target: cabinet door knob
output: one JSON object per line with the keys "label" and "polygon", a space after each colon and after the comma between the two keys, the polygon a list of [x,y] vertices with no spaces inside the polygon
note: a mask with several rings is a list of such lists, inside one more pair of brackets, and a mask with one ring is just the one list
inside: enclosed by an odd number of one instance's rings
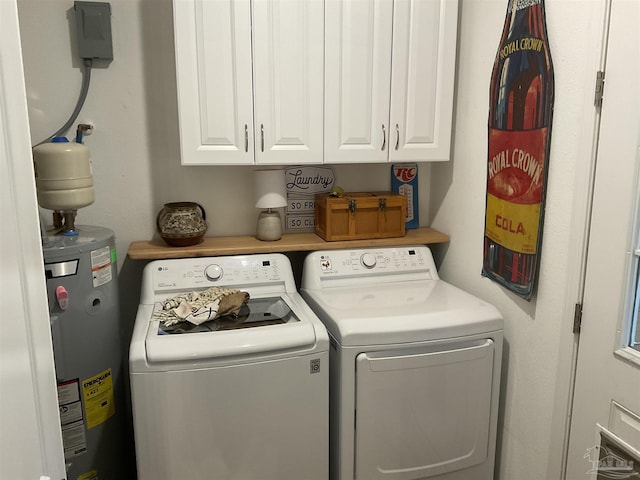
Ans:
{"label": "cabinet door knob", "polygon": [[261,129],[261,151],[264,152],[264,130],[263,125],[262,123],[260,127]]}
{"label": "cabinet door knob", "polygon": [[386,130],[384,124],[382,124],[383,141],[382,144],[381,151],[384,151],[386,147]]}
{"label": "cabinet door knob", "polygon": [[245,152],[248,152],[248,125],[246,124],[244,125],[245,133]]}
{"label": "cabinet door knob", "polygon": [[399,126],[396,122],[396,141],[395,150],[398,150],[399,148],[399,141],[400,135],[399,130]]}

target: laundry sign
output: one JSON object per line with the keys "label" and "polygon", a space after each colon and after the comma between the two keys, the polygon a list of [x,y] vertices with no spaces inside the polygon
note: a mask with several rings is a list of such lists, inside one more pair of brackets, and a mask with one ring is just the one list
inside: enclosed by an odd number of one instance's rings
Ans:
{"label": "laundry sign", "polygon": [[287,198],[287,204],[285,212],[285,226],[287,232],[315,232],[315,195],[319,193],[330,192],[335,183],[335,175],[333,169],[329,167],[297,166],[285,170]]}

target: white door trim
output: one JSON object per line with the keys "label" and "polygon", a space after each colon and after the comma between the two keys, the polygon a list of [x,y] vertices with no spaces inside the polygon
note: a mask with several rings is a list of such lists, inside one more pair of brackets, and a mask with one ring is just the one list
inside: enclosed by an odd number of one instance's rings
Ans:
{"label": "white door trim", "polygon": [[[597,76],[597,72],[603,70],[606,58],[606,44],[608,33],[608,19],[611,0],[599,0],[585,3],[591,10],[591,24],[586,27],[594,32],[586,49],[589,56],[587,64],[592,66],[586,70],[592,74],[585,79],[582,122],[578,137],[580,146],[575,171],[575,178],[573,187],[572,222],[569,239],[570,249],[568,263],[567,291],[563,317],[565,321],[562,331],[562,345],[566,346],[567,353],[559,358],[558,380],[557,385],[567,387],[556,395],[553,424],[557,434],[552,437],[560,439],[558,429],[562,428],[562,453],[559,478],[566,478],[569,449],[569,441],[580,335],[573,332],[574,317],[583,304],[589,238],[597,157],[598,137],[600,126],[600,110],[594,104]],[[549,464],[548,472],[557,471],[557,466]],[[558,451],[552,447],[552,451]]]}
{"label": "white door trim", "polygon": [[3,316],[0,326],[0,423],[2,427],[0,435],[0,478],[43,479],[61,479],[66,477],[58,408],[57,393],[42,255],[38,211],[32,162],[27,109],[16,0],[1,0],[0,5],[0,161],[1,205],[3,233],[0,237],[0,270],[2,274],[2,286],[0,294]]}

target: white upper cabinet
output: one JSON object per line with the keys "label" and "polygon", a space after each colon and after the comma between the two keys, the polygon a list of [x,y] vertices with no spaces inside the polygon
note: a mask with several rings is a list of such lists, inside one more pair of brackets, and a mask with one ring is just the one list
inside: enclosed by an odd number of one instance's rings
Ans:
{"label": "white upper cabinet", "polygon": [[249,0],[174,0],[174,19],[178,100],[182,164],[204,165],[209,164],[254,164],[253,125],[253,100],[251,46],[251,20]]}
{"label": "white upper cabinet", "polygon": [[182,163],[186,165],[218,165],[360,163],[449,160],[450,151],[459,0],[173,0],[179,114]]}
{"label": "white upper cabinet", "polygon": [[326,4],[325,65],[325,163],[361,163],[415,161],[447,161],[450,155],[458,14],[458,0],[328,0]]}
{"label": "white upper cabinet", "polygon": [[395,0],[394,5],[393,51],[392,56],[390,131],[392,129],[392,139],[390,151],[390,161],[446,161],[450,159],[456,56],[457,50],[458,0]]}
{"label": "white upper cabinet", "polygon": [[320,0],[174,0],[174,20],[182,165],[296,164],[323,163],[323,68],[324,2]]}
{"label": "white upper cabinet", "polygon": [[325,163],[384,162],[388,161],[389,133],[389,105],[391,85],[391,68],[393,0],[360,1],[356,0],[328,0],[326,4],[325,67]]}
{"label": "white upper cabinet", "polygon": [[253,43],[255,135],[256,163],[263,164],[323,163],[323,126],[324,2],[320,0],[253,0],[254,36]]}

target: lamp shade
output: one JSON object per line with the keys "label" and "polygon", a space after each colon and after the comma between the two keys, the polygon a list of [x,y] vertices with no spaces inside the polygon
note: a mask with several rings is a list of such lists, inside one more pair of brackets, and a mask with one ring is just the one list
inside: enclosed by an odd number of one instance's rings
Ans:
{"label": "lamp shade", "polygon": [[254,176],[255,208],[277,208],[287,206],[286,193],[286,183],[284,170],[255,170]]}

